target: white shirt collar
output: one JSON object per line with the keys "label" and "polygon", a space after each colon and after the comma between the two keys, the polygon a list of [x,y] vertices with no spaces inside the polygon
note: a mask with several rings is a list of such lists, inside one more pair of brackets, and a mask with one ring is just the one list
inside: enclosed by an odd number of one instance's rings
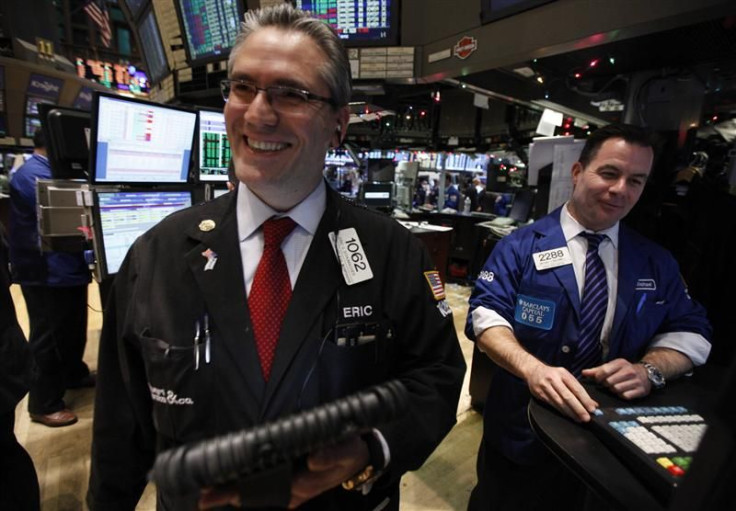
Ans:
{"label": "white shirt collar", "polygon": [[[566,242],[567,242],[576,237],[583,231],[592,232],[594,231],[587,229],[576,220],[570,213],[568,207],[570,203],[566,203],[563,208],[560,215],[560,223]],[[606,234],[612,243],[614,248],[618,249],[619,229],[620,222],[617,221],[614,225],[607,229],[595,232],[598,234]]]}
{"label": "white shirt collar", "polygon": [[316,232],[318,226],[326,207],[326,190],[324,181],[320,179],[319,183],[309,195],[292,209],[284,213],[278,212],[266,204],[259,198],[243,183],[239,183],[236,206],[238,227],[238,235],[241,242],[251,236],[257,231],[264,221],[273,216],[289,216],[303,229],[313,236]]}

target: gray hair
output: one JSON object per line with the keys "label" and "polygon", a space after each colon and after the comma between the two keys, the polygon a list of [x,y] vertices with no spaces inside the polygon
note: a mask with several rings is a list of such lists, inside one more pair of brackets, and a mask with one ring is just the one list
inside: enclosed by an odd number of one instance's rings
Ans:
{"label": "gray hair", "polygon": [[268,27],[273,27],[287,31],[295,31],[305,34],[313,40],[326,56],[325,62],[318,71],[330,90],[330,94],[337,108],[347,105],[350,99],[352,90],[350,67],[346,49],[333,29],[325,23],[311,16],[306,12],[295,8],[289,4],[278,4],[272,6],[246,12],[240,31],[236,39],[228,60],[228,76],[232,72],[235,58],[248,37],[257,30]]}

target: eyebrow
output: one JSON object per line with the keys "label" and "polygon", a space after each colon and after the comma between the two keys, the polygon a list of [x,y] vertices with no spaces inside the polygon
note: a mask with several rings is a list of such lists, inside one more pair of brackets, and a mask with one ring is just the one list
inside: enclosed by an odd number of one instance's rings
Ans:
{"label": "eyebrow", "polygon": [[[267,86],[278,86],[296,88],[296,89],[310,91],[310,88],[305,85],[304,84],[289,78],[280,78]],[[254,83],[258,83],[252,77],[245,73],[236,73],[229,79],[234,80],[239,80],[248,81]]]}

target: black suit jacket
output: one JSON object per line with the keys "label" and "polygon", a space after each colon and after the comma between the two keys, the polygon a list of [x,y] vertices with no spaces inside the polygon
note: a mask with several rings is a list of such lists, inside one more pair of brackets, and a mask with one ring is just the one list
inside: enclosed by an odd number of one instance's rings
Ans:
{"label": "black suit jacket", "polygon": [[[306,504],[304,509],[372,509],[387,498],[396,510],[399,479],[404,472],[418,468],[454,424],[458,397],[465,368],[451,318],[441,298],[433,294],[424,272],[434,268],[422,244],[394,220],[348,203],[330,190],[325,211],[294,288],[268,382],[261,375],[247,303],[236,224],[235,192],[170,216],[138,240],[131,249],[115,281],[113,295],[106,307],[99,358],[89,503],[93,509],[133,509],[145,484],[145,476],[158,450],[256,425],[283,415],[321,404],[390,378],[401,378],[411,393],[411,409],[404,418],[380,429],[392,452],[390,465],[368,496],[336,488]],[[355,227],[374,275],[371,280],[351,286],[346,286],[327,233]],[[381,333],[376,342],[351,348],[339,346],[332,341],[336,324],[375,322]],[[202,325],[206,314],[211,332],[210,363],[206,362],[204,343],[200,343],[198,369],[193,339],[197,320]],[[193,509],[197,497],[159,494],[159,509]],[[207,254],[218,256],[214,268],[206,270]],[[203,220],[214,222],[214,229],[201,228]]]}

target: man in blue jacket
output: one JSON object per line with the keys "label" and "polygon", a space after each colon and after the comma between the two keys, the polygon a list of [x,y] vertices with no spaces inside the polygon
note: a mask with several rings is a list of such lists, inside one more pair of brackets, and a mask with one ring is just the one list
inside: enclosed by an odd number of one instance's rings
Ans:
{"label": "man in blue jacket", "polygon": [[90,273],[81,253],[42,252],[37,225],[36,185],[37,179],[52,179],[51,171],[41,130],[34,136],[34,153],[17,171],[10,183],[10,258],[13,282],[20,285],[27,307],[30,324],[29,342],[39,369],[38,379],[31,386],[28,405],[31,420],[52,427],[66,426],[77,422],[77,416],[66,407],[63,398],[66,389],[94,385],[94,379],[82,359],[86,343],[87,315],[87,287],[90,281]]}
{"label": "man in blue jacket", "polygon": [[[669,252],[619,223],[639,199],[652,167],[653,147],[647,133],[631,125],[601,127],[589,137],[578,161],[572,166],[573,193],[569,202],[530,226],[519,230],[499,242],[480,274],[471,297],[466,333],[501,368],[494,375],[485,406],[484,433],[478,457],[478,484],[471,495],[469,509],[546,509],[558,506],[573,507],[585,497],[579,482],[545,451],[529,426],[526,410],[531,395],[578,421],[586,422],[597,405],[577,379],[581,377],[597,382],[624,399],[637,398],[704,363],[710,351],[711,330],[703,308],[691,300],[679,273],[678,265]],[[585,299],[588,288],[586,272],[593,278],[593,268],[597,268],[597,290],[600,306],[596,330],[590,333],[591,315]]]}

